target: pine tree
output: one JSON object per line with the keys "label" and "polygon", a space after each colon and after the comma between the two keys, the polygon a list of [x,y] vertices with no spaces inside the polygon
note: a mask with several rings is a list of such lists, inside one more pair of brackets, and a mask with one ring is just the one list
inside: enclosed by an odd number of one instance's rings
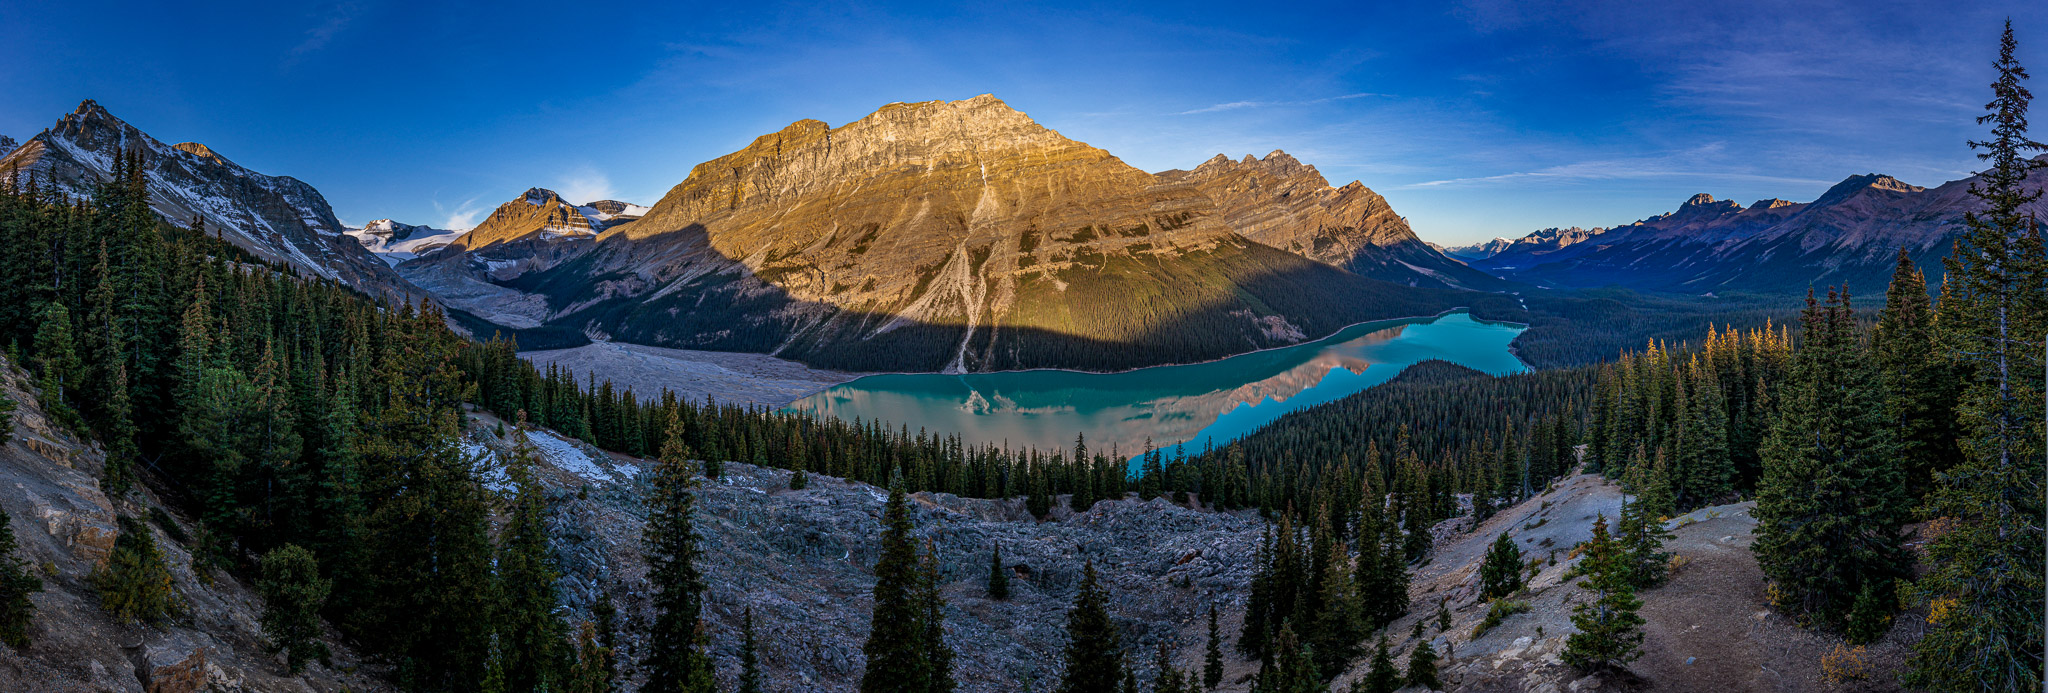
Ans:
{"label": "pine tree", "polygon": [[926,549],[920,560],[919,591],[918,600],[923,662],[927,683],[924,689],[925,693],[952,693],[956,687],[953,672],[955,653],[944,639],[944,614],[945,604],[942,593],[943,581],[936,544],[928,539]]}
{"label": "pine tree", "polygon": [[648,517],[642,536],[654,593],[651,599],[654,611],[643,665],[648,668],[648,689],[694,693],[708,693],[714,690],[711,661],[703,650],[698,628],[705,588],[702,572],[695,566],[701,552],[693,524],[695,503],[688,451],[676,413],[671,409],[667,423],[666,434],[647,497]]}
{"label": "pine tree", "polygon": [[1006,600],[1010,597],[1009,570],[1003,565],[1000,546],[999,544],[993,548],[987,586],[987,591],[989,598],[997,600]]}
{"label": "pine tree", "polygon": [[296,674],[302,671],[306,662],[328,657],[328,649],[321,637],[321,620],[319,614],[332,585],[321,576],[313,553],[290,543],[265,553],[261,561],[261,576],[257,583],[257,590],[265,603],[261,623],[268,642],[265,650],[271,654],[285,653],[288,673]]}
{"label": "pine tree", "polygon": [[502,656],[505,680],[509,690],[544,690],[557,687],[570,654],[563,649],[567,641],[567,626],[554,612],[558,597],[555,585],[560,576],[548,544],[545,498],[533,471],[538,455],[527,434],[528,427],[522,411],[513,434],[513,448],[504,465],[515,494],[508,509],[498,551],[497,564],[501,598],[499,636],[504,646]]}
{"label": "pine tree", "polygon": [[[1318,670],[1318,679],[1329,679],[1342,672],[1359,653],[1359,645],[1367,633],[1360,616],[1363,606],[1345,561],[1334,559],[1325,560],[1319,604],[1306,610],[1311,625],[1306,644],[1311,648]],[[1346,552],[1339,543],[1334,549],[1339,558]]]}
{"label": "pine tree", "polygon": [[1726,402],[1710,357],[1703,365],[1696,357],[1686,369],[1689,395],[1681,437],[1685,443],[1683,456],[1677,465],[1686,476],[1681,485],[1684,490],[1683,507],[1699,507],[1732,493],[1733,467],[1728,440]]}
{"label": "pine tree", "polygon": [[612,690],[611,679],[607,674],[613,655],[612,651],[599,643],[596,626],[588,621],[579,627],[574,646],[575,660],[565,681],[564,690],[568,693],[608,693]]}
{"label": "pine tree", "polygon": [[1207,639],[1204,658],[1203,685],[1210,690],[1215,690],[1221,683],[1224,665],[1220,631],[1218,609],[1216,603],[1211,603],[1209,609]]}
{"label": "pine tree", "polygon": [[1650,515],[1647,506],[1640,502],[1629,502],[1624,496],[1624,503],[1618,523],[1617,541],[1621,544],[1633,574],[1632,583],[1641,589],[1661,584],[1668,575],[1671,554],[1662,551],[1664,543],[1672,536],[1659,519]]}
{"label": "pine tree", "polygon": [[38,374],[42,408],[55,421],[68,427],[76,428],[81,424],[76,410],[72,405],[70,392],[77,387],[82,364],[75,350],[69,312],[61,302],[52,302],[43,310],[34,340],[35,370]]}
{"label": "pine tree", "polygon": [[1484,558],[1480,569],[1481,583],[1481,600],[1490,600],[1510,595],[1521,588],[1523,564],[1520,551],[1507,532],[1502,532],[1490,546]]}
{"label": "pine tree", "polygon": [[1383,635],[1378,642],[1367,674],[1354,689],[1357,693],[1393,693],[1402,686],[1401,677],[1391,656],[1387,640]]}
{"label": "pine tree", "polygon": [[[11,525],[11,518],[4,510],[0,510],[0,643],[19,648],[29,645],[28,629],[35,610],[29,596],[44,589],[41,580],[30,573],[28,564],[15,556],[18,546]],[[4,425],[0,425],[0,431],[4,431]]]}
{"label": "pine tree", "polygon": [[1407,685],[1419,687],[1429,690],[1435,690],[1442,687],[1438,677],[1437,664],[1438,655],[1429,641],[1419,641],[1411,653],[1404,678]]}
{"label": "pine tree", "polygon": [[862,693],[924,693],[931,685],[931,673],[927,659],[923,608],[919,598],[923,580],[918,553],[912,534],[914,527],[909,515],[908,503],[900,481],[893,484],[885,506],[880,556],[874,570],[876,576],[870,634],[863,649],[866,656],[866,666],[861,684]]}
{"label": "pine tree", "polygon": [[1157,645],[1154,667],[1155,674],[1152,683],[1152,693],[1186,693],[1187,680],[1181,672],[1172,665],[1168,644],[1162,639]]}
{"label": "pine tree", "polygon": [[1107,611],[1108,594],[1100,586],[1096,571],[1091,560],[1084,564],[1083,578],[1067,620],[1068,643],[1063,652],[1063,674],[1055,693],[1102,693],[1117,689],[1120,672],[1125,670],[1120,636]]}
{"label": "pine tree", "polygon": [[1762,449],[1765,472],[1755,512],[1758,523],[1754,554],[1771,583],[1774,606],[1827,629],[1842,630],[1855,596],[1873,584],[1889,595],[1890,585],[1909,574],[1911,557],[1904,548],[1900,529],[1908,518],[1902,473],[1884,419],[1882,392],[1866,352],[1859,342],[1848,299],[1831,291],[1824,306],[1808,298],[1802,346],[1796,353],[1792,380],[1784,385],[1779,416]]}
{"label": "pine tree", "polygon": [[741,652],[740,657],[741,672],[735,693],[763,693],[758,661],[755,628],[750,606],[743,611]]}
{"label": "pine tree", "polygon": [[1325,693],[1328,688],[1323,682],[1311,647],[1301,642],[1294,632],[1291,622],[1283,622],[1275,638],[1274,650],[1268,665],[1262,669],[1253,688],[1254,693]]}
{"label": "pine tree", "polygon": [[1939,533],[1927,551],[1932,568],[1918,584],[1930,604],[1930,631],[1917,643],[1908,684],[1937,691],[2040,690],[2043,684],[2043,581],[2048,562],[2042,538],[2043,492],[2042,350],[2047,324],[2048,260],[2042,258],[2036,221],[2020,209],[2041,194],[2022,185],[2041,164],[2027,155],[2048,148],[2028,138],[2026,114],[2032,97],[2023,83],[2029,77],[2016,58],[2016,40],[2009,20],[2003,33],[1993,98],[1978,122],[1992,124],[1992,140],[1969,142],[1991,166],[1972,189],[1985,211],[1966,216],[1967,229],[1949,261],[1939,323],[1944,340],[1969,373],[1957,409],[1962,461],[1938,477],[1924,510]]}
{"label": "pine tree", "polygon": [[152,532],[146,524],[134,518],[123,516],[119,518],[120,531],[108,560],[92,573],[90,580],[97,590],[102,608],[118,620],[152,622],[160,620],[171,612],[173,604],[172,578]]}
{"label": "pine tree", "polygon": [[1587,575],[1583,585],[1593,593],[1593,600],[1575,605],[1571,619],[1579,632],[1569,636],[1562,661],[1584,671],[1593,671],[1621,667],[1640,655],[1643,619],[1636,613],[1642,603],[1636,598],[1633,583],[1634,576],[1623,548],[1610,534],[1604,514],[1596,518],[1593,528],[1593,538],[1588,542],[1580,567]]}
{"label": "pine tree", "polygon": [[1887,292],[1886,303],[1870,336],[1873,363],[1880,369],[1885,395],[1885,414],[1904,467],[1908,493],[1915,498],[1923,497],[1932,487],[1934,474],[1959,456],[1955,443],[1953,403],[1957,397],[1954,374],[1948,355],[1941,353],[1934,314],[1923,273],[1918,270],[1903,247]]}

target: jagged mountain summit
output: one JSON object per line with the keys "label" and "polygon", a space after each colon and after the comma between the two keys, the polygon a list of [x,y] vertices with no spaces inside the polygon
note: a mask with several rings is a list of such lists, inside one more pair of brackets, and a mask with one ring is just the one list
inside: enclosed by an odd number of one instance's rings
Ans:
{"label": "jagged mountain summit", "polygon": [[[1334,189],[1286,154],[1155,176],[1040,125],[991,95],[959,101],[888,104],[867,117],[835,128],[814,120],[799,121],[732,154],[701,164],[636,221],[604,225],[596,241],[537,253],[497,247],[536,235],[532,223],[463,244],[467,252],[438,254],[401,269],[457,307],[502,325],[563,327],[589,336],[662,346],[765,352],[836,368],[971,371],[1051,366],[1121,368],[1209,358],[1299,342],[1361,320],[1434,313],[1458,304],[1455,293],[1433,288],[1493,279],[1452,262],[1419,242],[1379,196],[1357,184]],[[529,195],[500,214],[553,215],[545,195]]]}
{"label": "jagged mountain summit", "polygon": [[183,226],[202,220],[208,229],[262,259],[294,267],[302,273],[336,280],[367,293],[411,296],[420,294],[349,234],[316,188],[289,176],[270,176],[240,166],[201,143],[166,144],[116,117],[95,102],[87,99],[74,111],[0,159],[0,182],[9,182],[15,176],[73,197],[88,197],[99,184],[111,179],[118,157],[139,151],[148,178],[151,208],[168,222]]}
{"label": "jagged mountain summit", "polygon": [[[1980,206],[1969,193],[1974,177],[1927,188],[1904,183],[1890,176],[1874,173],[1848,177],[1811,202],[1797,203],[1779,199],[1760,200],[1747,206],[1704,193],[1693,196],[1674,212],[1595,232],[1578,242],[1539,253],[1506,252],[1468,262],[1507,278],[1546,286],[1622,286],[1640,289],[1693,293],[1725,291],[1797,292],[1813,286],[1847,285],[1873,291],[1885,286],[1902,247],[1929,276],[1930,285],[1938,285],[1943,271],[1941,260],[1964,229],[1964,214]],[[2048,176],[2029,177],[2025,187],[2038,191],[2048,188]],[[2048,216],[2048,204],[2036,199],[2022,211]],[[1545,231],[1517,241],[1542,248]]]}
{"label": "jagged mountain summit", "polygon": [[462,249],[475,250],[499,244],[529,240],[592,239],[609,226],[633,220],[646,213],[647,208],[613,200],[603,200],[584,205],[571,204],[554,191],[542,188],[531,188],[518,198],[500,205],[486,220],[452,243]]}
{"label": "jagged mountain summit", "polygon": [[1247,238],[1368,277],[1414,285],[1477,289],[1496,288],[1500,283],[1455,261],[1420,240],[1381,195],[1354,181],[1333,189],[1314,166],[1304,164],[1277,149],[1261,159],[1247,155],[1235,162],[1220,153],[1191,171],[1170,170],[1157,174],[1162,182],[1191,184],[1216,203],[1225,224]]}

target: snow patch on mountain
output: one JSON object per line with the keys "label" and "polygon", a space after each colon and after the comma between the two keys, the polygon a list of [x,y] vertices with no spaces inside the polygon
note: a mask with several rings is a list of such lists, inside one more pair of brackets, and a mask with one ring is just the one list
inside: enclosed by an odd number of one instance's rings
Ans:
{"label": "snow patch on mountain", "polygon": [[375,254],[387,264],[394,266],[408,260],[443,248],[465,233],[466,229],[449,230],[404,224],[388,219],[380,219],[369,223],[359,228],[347,228],[343,233],[358,240],[365,249]]}

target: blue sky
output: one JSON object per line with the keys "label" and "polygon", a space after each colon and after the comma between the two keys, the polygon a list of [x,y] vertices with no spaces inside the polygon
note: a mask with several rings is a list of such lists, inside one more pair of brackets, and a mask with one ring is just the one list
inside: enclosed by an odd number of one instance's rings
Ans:
{"label": "blue sky", "polygon": [[336,3],[203,3],[203,7],[10,0],[0,11],[0,132],[25,140],[88,98],[165,141],[199,141],[249,167],[314,183],[349,223],[385,217],[440,226],[474,221],[531,186],[651,204],[698,164],[803,117],[840,125],[888,103],[994,94],[1062,134],[1107,149],[1146,171],[1190,167],[1219,152],[1236,157],[1284,149],[1339,184],[1356,179],[1384,194],[1426,240],[1459,244],[1549,226],[1612,225],[1671,210],[1696,191],[1746,202],[1771,196],[1808,201],[1847,175],[1881,171],[1922,186],[1962,177],[1977,164],[1963,144],[1987,95],[2000,20],[2014,17],[2025,63],[2048,79],[2048,3],[1583,3],[1204,3],[1075,5],[1008,3],[910,5],[695,3],[450,3],[364,0]]}

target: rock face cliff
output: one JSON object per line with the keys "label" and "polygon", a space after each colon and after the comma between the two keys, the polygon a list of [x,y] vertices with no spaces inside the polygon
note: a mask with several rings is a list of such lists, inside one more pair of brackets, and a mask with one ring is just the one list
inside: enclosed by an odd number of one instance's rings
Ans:
{"label": "rock face cliff", "polygon": [[[1693,196],[1674,212],[1598,232],[1577,243],[1541,253],[1502,253],[1472,264],[1512,279],[1553,286],[1600,286],[1614,284],[1633,288],[1694,293],[1721,291],[1799,292],[1808,288],[1847,284],[1866,293],[1887,285],[1898,253],[1903,248],[1936,286],[1943,272],[1941,260],[1964,230],[1964,214],[1981,207],[1968,191],[1977,178],[1952,181],[1931,189],[1912,185],[1883,174],[1865,174],[1846,178],[1810,203],[1765,199],[1746,206],[1703,193]],[[2023,185],[2037,192],[2048,188],[2048,176],[2036,174]],[[2022,210],[2048,217],[2048,202],[2035,200]],[[1544,245],[1532,236],[1531,248]]]}
{"label": "rock face cliff", "polygon": [[[1301,341],[1361,320],[1432,313],[1458,303],[1454,293],[1431,288],[1459,284],[1460,266],[1418,242],[1378,196],[1356,184],[1331,190],[1314,171],[1281,154],[1260,161],[1156,176],[1129,166],[1106,151],[1065,138],[989,95],[961,101],[893,104],[838,128],[806,119],[700,166],[637,220],[604,227],[595,243],[545,257],[480,250],[409,263],[405,273],[457,307],[507,325],[566,327],[590,336],[664,346],[767,352],[835,368],[968,371],[1050,366],[1121,368],[1215,357]],[[1400,269],[1384,283],[1358,275],[1375,267]],[[1434,258],[1436,263],[1415,271],[1399,257]]]}
{"label": "rock face cliff", "polygon": [[169,222],[183,227],[201,219],[209,230],[262,259],[294,267],[305,274],[333,279],[373,295],[424,296],[349,236],[322,195],[310,185],[288,176],[270,176],[244,168],[200,143],[165,144],[118,118],[90,100],[0,160],[0,184],[19,176],[21,186],[33,180],[45,190],[55,190],[76,198],[90,196],[98,184],[110,180],[117,161],[123,154],[140,152],[147,172],[152,210]]}
{"label": "rock face cliff", "polygon": [[1157,175],[1161,181],[1189,184],[1213,201],[1224,224],[1244,237],[1365,276],[1407,284],[1453,288],[1492,289],[1501,285],[1493,277],[1471,269],[1423,243],[1382,196],[1355,181],[1333,189],[1315,167],[1300,162],[1283,151],[1275,150],[1262,159],[1247,155],[1236,162],[1220,154],[1191,171],[1170,170]]}

